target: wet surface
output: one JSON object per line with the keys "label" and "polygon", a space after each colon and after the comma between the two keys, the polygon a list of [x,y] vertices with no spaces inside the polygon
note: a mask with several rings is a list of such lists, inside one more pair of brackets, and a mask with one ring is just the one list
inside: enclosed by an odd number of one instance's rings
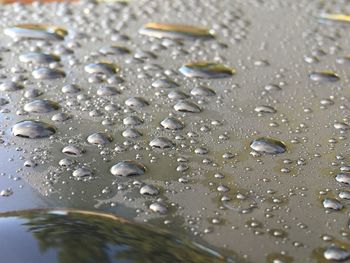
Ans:
{"label": "wet surface", "polygon": [[235,255],[242,261],[255,262],[327,262],[348,260],[350,251],[348,211],[350,196],[348,186],[350,181],[349,138],[349,31],[347,2],[299,1],[194,1],[160,1],[156,0],[125,3],[87,2],[1,6],[3,40],[1,44],[0,105],[2,161],[0,183],[1,211],[47,207],[77,208],[111,213],[138,222],[146,222],[158,228],[177,233]]}

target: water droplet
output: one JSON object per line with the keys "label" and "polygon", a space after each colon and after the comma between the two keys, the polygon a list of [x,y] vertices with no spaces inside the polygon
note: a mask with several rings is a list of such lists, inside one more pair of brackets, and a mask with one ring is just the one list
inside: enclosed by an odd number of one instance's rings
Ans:
{"label": "water droplet", "polygon": [[153,195],[158,195],[159,193],[158,189],[155,186],[151,185],[145,185],[143,186],[142,186],[140,190],[140,194],[145,195],[150,195],[155,196]]}
{"label": "water droplet", "polygon": [[0,191],[0,196],[7,197],[13,194],[13,190],[10,188],[5,189]]}
{"label": "water droplet", "polygon": [[62,92],[65,93],[72,94],[80,92],[81,89],[76,85],[72,84],[69,84],[62,87]]}
{"label": "water droplet", "polygon": [[349,125],[345,123],[341,122],[335,122],[337,123],[333,123],[335,124],[333,125],[335,129],[341,130],[344,131],[349,129]]}
{"label": "water droplet", "polygon": [[141,125],[143,122],[143,120],[137,116],[129,116],[123,119],[123,123],[124,125],[133,126]]}
{"label": "water droplet", "polygon": [[103,86],[99,88],[98,87],[97,94],[97,95],[102,96],[113,96],[119,93],[117,89],[115,87],[109,86]]}
{"label": "water droplet", "polygon": [[132,107],[141,108],[146,106],[150,104],[144,99],[140,97],[130,97],[132,98],[128,98],[125,102],[125,106],[126,105],[130,107]]}
{"label": "water droplet", "polygon": [[275,139],[266,137],[263,137],[256,139],[251,143],[250,147],[254,150],[258,152],[261,152],[269,154],[280,154],[285,152],[286,151],[286,147],[284,143],[282,141]]}
{"label": "water droplet", "polygon": [[348,251],[342,248],[334,246],[330,246],[325,249],[324,254],[325,259],[329,260],[340,261],[344,261],[350,258],[350,255]]}
{"label": "water droplet", "polygon": [[23,86],[15,82],[10,81],[6,81],[8,82],[5,82],[1,84],[0,85],[0,91],[15,91],[20,90],[24,88]]}
{"label": "water droplet", "polygon": [[100,145],[104,145],[112,141],[112,137],[109,135],[105,133],[99,132],[91,134],[87,137],[87,141],[91,144]]}
{"label": "water droplet", "polygon": [[155,81],[152,83],[152,87],[157,88],[163,89],[167,89],[174,88],[180,86],[177,83],[172,80],[163,78],[164,79],[159,79]]}
{"label": "water droplet", "polygon": [[55,55],[43,53],[35,52],[30,52],[19,56],[19,60],[22,62],[27,63],[31,63],[36,65],[43,64],[47,64],[60,61],[60,57],[59,57]]}
{"label": "water droplet", "polygon": [[62,153],[67,154],[65,155],[77,157],[82,156],[83,152],[84,154],[84,149],[81,148],[76,145],[67,145],[69,146],[65,146],[62,150]]}
{"label": "water droplet", "polygon": [[186,112],[197,113],[201,112],[201,110],[198,105],[193,102],[184,100],[180,100],[174,105],[174,109],[177,111],[182,112]]}
{"label": "water droplet", "polygon": [[128,48],[121,46],[113,46],[109,47],[105,47],[100,49],[99,52],[105,55],[123,55],[131,53],[131,52]]}
{"label": "water droplet", "polygon": [[149,207],[151,211],[152,210],[154,212],[156,212],[162,214],[166,214],[168,210],[166,206],[158,202],[154,202],[156,203],[152,203]]}
{"label": "water droplet", "polygon": [[125,176],[125,177],[137,175],[142,175],[145,173],[146,169],[144,165],[138,162],[134,161],[130,161],[126,160],[127,161],[122,161],[118,163],[111,167],[110,171],[113,175],[120,176]]}
{"label": "water droplet", "polygon": [[79,168],[73,171],[72,175],[74,176],[72,177],[79,178],[88,177],[92,176],[92,173],[90,169],[84,167],[80,167],[82,168]]}
{"label": "water droplet", "polygon": [[94,74],[102,74],[111,75],[116,73],[120,70],[119,66],[118,66],[115,64],[107,62],[97,62],[99,63],[94,63],[86,65],[84,68],[87,73]]}
{"label": "water droplet", "polygon": [[128,128],[122,132],[122,136],[126,138],[137,138],[143,135],[142,134],[142,133],[137,130],[133,128]]}
{"label": "water droplet", "polygon": [[12,131],[12,133],[16,136],[33,139],[38,138],[48,137],[52,135],[56,132],[56,128],[53,126],[49,124],[39,121],[29,120],[26,120],[19,122],[13,126]]}
{"label": "water droplet", "polygon": [[335,178],[337,182],[343,183],[346,184],[350,184],[350,174],[346,173],[339,173],[341,174],[337,174]]}
{"label": "water droplet", "polygon": [[6,28],[4,29],[4,33],[9,36],[15,39],[19,39],[23,38],[30,39],[34,39],[55,40],[63,40],[66,35],[67,35],[67,31],[65,29],[58,27],[50,25],[36,24],[20,24],[12,27]]}
{"label": "water droplet", "polygon": [[154,139],[148,144],[152,147],[163,149],[168,148],[170,148],[175,145],[174,144],[170,139],[163,137],[159,137]]}
{"label": "water droplet", "polygon": [[191,90],[191,94],[194,96],[214,96],[216,95],[215,91],[210,88],[203,86],[198,86],[200,87],[196,87]]}
{"label": "water droplet", "polygon": [[328,209],[337,210],[341,210],[343,207],[343,205],[337,200],[333,198],[326,198],[325,200],[324,198],[323,204],[324,208]]}
{"label": "water droplet", "polygon": [[183,92],[178,90],[174,90],[174,91],[169,92],[168,97],[169,98],[173,100],[181,100],[185,99],[189,97],[189,95],[187,95],[187,94]]}
{"label": "water droplet", "polygon": [[322,81],[335,82],[339,80],[340,79],[338,75],[335,72],[331,71],[322,71],[318,72],[311,72],[309,76],[311,80],[319,82]]}
{"label": "water droplet", "polygon": [[59,104],[53,101],[49,100],[39,99],[40,100],[35,100],[24,105],[24,110],[31,113],[45,113],[57,110],[59,109]]}
{"label": "water droplet", "polygon": [[173,117],[169,117],[165,119],[160,123],[165,129],[174,130],[180,130],[184,128],[184,124],[180,121],[177,119]]}
{"label": "water droplet", "polygon": [[257,106],[254,110],[259,113],[276,113],[276,112],[275,108],[274,108],[270,106],[267,106],[263,105],[261,106]]}
{"label": "water droplet", "polygon": [[186,39],[194,39],[198,38],[205,39],[210,39],[214,37],[212,33],[208,29],[194,26],[179,24],[174,24],[156,23],[148,23],[141,29],[140,29],[139,33],[148,36],[158,38]]}
{"label": "water droplet", "polygon": [[187,77],[194,78],[224,78],[232,76],[235,72],[235,69],[227,67],[225,65],[212,62],[200,61],[202,62],[195,62],[186,64],[182,66],[179,70],[181,73]]}
{"label": "water droplet", "polygon": [[63,78],[67,75],[64,72],[58,69],[44,68],[38,68],[33,71],[32,74],[35,79],[52,79]]}

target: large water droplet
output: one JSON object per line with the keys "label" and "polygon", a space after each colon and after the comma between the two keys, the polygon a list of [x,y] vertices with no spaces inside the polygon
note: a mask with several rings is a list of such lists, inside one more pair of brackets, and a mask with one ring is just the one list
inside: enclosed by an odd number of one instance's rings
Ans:
{"label": "large water droplet", "polygon": [[33,71],[32,74],[35,79],[53,79],[62,78],[66,76],[66,75],[63,71],[58,69],[44,68],[38,68]]}
{"label": "large water droplet", "polygon": [[12,131],[15,136],[34,139],[37,138],[49,137],[50,136],[56,132],[56,128],[52,125],[39,121],[29,120],[26,120],[19,122],[13,126]]}
{"label": "large water droplet", "polygon": [[334,246],[330,246],[325,249],[324,254],[325,259],[335,261],[344,261],[350,258],[350,253],[346,250],[342,248]]}
{"label": "large water droplet", "polygon": [[127,161],[122,161],[118,163],[111,167],[110,171],[113,175],[122,176],[126,176],[142,175],[145,173],[146,169],[144,165],[138,162],[134,161],[126,160]]}
{"label": "large water droplet", "polygon": [[87,73],[94,74],[104,74],[109,75],[117,73],[120,69],[118,65],[108,62],[100,62],[96,63],[92,63],[85,66],[84,68]]}
{"label": "large water droplet", "polygon": [[186,64],[182,66],[179,70],[181,73],[187,77],[194,78],[224,78],[232,76],[235,72],[235,69],[227,67],[225,65],[212,62],[200,61],[202,62],[195,62]]}
{"label": "large water droplet", "polygon": [[162,38],[185,39],[197,39],[195,38],[209,39],[214,37],[212,33],[208,29],[204,28],[187,25],[179,24],[152,23],[148,23],[138,32],[141,34],[157,38]]}
{"label": "large water droplet", "polygon": [[53,101],[49,100],[48,100],[38,99],[40,100],[35,100],[24,105],[24,110],[31,113],[45,113],[57,110],[59,109],[59,104]]}
{"label": "large water droplet", "polygon": [[285,152],[286,151],[286,147],[284,143],[282,141],[275,139],[266,137],[263,137],[256,139],[251,143],[250,147],[254,150],[258,152],[261,152],[269,154],[280,154]]}
{"label": "large water droplet", "polygon": [[163,137],[159,137],[154,139],[148,144],[152,147],[163,149],[168,148],[170,148],[175,145],[174,144],[170,139]]}
{"label": "large water droplet", "polygon": [[9,36],[15,39],[25,38],[30,39],[34,39],[55,40],[63,40],[66,35],[67,35],[67,31],[64,29],[56,26],[39,24],[20,24],[12,27],[6,28],[4,29],[4,33]]}
{"label": "large water droplet", "polygon": [[175,110],[181,112],[186,112],[197,113],[201,112],[201,110],[198,105],[193,102],[184,100],[181,100],[175,104],[174,107]]}
{"label": "large water droplet", "polygon": [[55,55],[43,53],[35,52],[30,52],[19,56],[20,61],[26,63],[30,63],[38,65],[39,64],[47,64],[60,61],[60,57],[59,57]]}
{"label": "large water droplet", "polygon": [[322,81],[335,82],[339,80],[340,79],[338,75],[335,72],[331,71],[322,71],[318,72],[311,72],[309,76],[311,80],[319,82]]}

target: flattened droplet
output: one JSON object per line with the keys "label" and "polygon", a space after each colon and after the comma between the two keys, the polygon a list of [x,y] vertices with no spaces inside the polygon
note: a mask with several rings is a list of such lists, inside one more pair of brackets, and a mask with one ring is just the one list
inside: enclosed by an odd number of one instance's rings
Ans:
{"label": "flattened droplet", "polygon": [[174,88],[180,86],[177,83],[172,80],[166,78],[162,78],[157,80],[152,83],[152,87],[157,88],[163,89],[167,89]]}
{"label": "flattened droplet", "polygon": [[178,90],[174,90],[174,91],[169,92],[168,97],[169,98],[173,100],[181,100],[185,99],[189,97],[189,95],[187,95],[187,94],[183,92]]}
{"label": "flattened droplet", "polygon": [[15,91],[20,90],[24,88],[23,86],[15,82],[11,81],[7,81],[5,82],[0,84],[0,91]]}
{"label": "flattened droplet", "polygon": [[152,210],[154,212],[162,214],[166,214],[168,210],[165,205],[162,204],[158,202],[154,202],[156,203],[152,203],[149,207],[151,211]]}
{"label": "flattened droplet", "polygon": [[141,108],[149,105],[149,104],[144,98],[138,97],[130,97],[132,98],[128,98],[125,102],[125,106],[126,105],[130,107],[132,107]]}
{"label": "flattened droplet", "polygon": [[39,90],[34,88],[30,88],[26,90],[25,89],[24,96],[24,97],[29,98],[34,98],[39,96],[42,95],[42,91]]}
{"label": "flattened droplet", "polygon": [[92,63],[85,66],[84,69],[87,73],[94,74],[102,74],[111,75],[117,73],[120,69],[118,65],[108,62],[100,62],[96,63]]}
{"label": "flattened droplet", "polygon": [[54,111],[59,109],[59,104],[53,101],[49,100],[48,100],[38,99],[40,100],[35,100],[24,105],[24,110],[31,113],[45,113]]}
{"label": "flattened droplet", "polygon": [[81,148],[75,145],[67,145],[69,146],[65,146],[62,150],[62,153],[67,154],[65,155],[77,157],[82,156],[83,152],[84,154],[84,149]]}
{"label": "flattened droplet", "polygon": [[39,121],[29,120],[26,120],[19,122],[13,126],[12,131],[12,132],[15,136],[34,139],[37,138],[41,138],[48,137],[55,133],[56,132],[56,128],[52,125]]}
{"label": "flattened droplet", "polygon": [[62,92],[65,93],[72,94],[80,92],[81,90],[77,85],[73,84],[69,84],[62,87]]}
{"label": "flattened droplet", "polygon": [[115,87],[109,86],[104,86],[100,87],[97,91],[97,95],[102,96],[113,96],[119,93],[117,89]]}
{"label": "flattened droplet", "polygon": [[146,185],[142,186],[140,190],[140,194],[145,195],[150,195],[154,196],[159,194],[159,192],[157,188],[155,186],[151,185]]}
{"label": "flattened droplet", "polygon": [[142,133],[137,130],[133,128],[128,128],[122,132],[122,136],[126,138],[132,138],[134,139],[139,137],[142,136]]}
{"label": "flattened droplet", "polygon": [[44,68],[37,68],[39,69],[35,69],[32,73],[32,76],[36,79],[54,79],[63,78],[67,75],[63,71],[58,69]]}
{"label": "flattened droplet", "polygon": [[60,61],[60,57],[57,56],[52,54],[43,53],[37,52],[30,52],[19,56],[19,60],[22,62],[27,63],[31,63],[36,65],[41,64],[48,64],[54,62],[58,62]]}
{"label": "flattened droplet", "polygon": [[9,36],[15,39],[22,39],[20,38],[29,39],[33,39],[56,40],[63,40],[66,35],[67,35],[67,31],[64,29],[56,26],[40,24],[18,24],[20,25],[15,25],[15,26],[4,29],[4,33]]}
{"label": "flattened droplet", "polygon": [[63,122],[71,118],[71,116],[65,113],[59,112],[61,113],[58,113],[52,116],[51,120],[57,122]]}
{"label": "flattened droplet", "polygon": [[270,106],[263,105],[261,106],[257,106],[254,110],[259,113],[276,113],[276,109]]}
{"label": "flattened droplet", "polygon": [[121,46],[113,46],[109,47],[105,47],[100,49],[99,52],[105,55],[123,55],[131,53],[131,52],[128,48]]}
{"label": "flattened droplet", "polygon": [[74,176],[72,177],[79,178],[88,177],[92,176],[92,173],[90,169],[84,167],[80,167],[82,168],[79,168],[73,171],[72,175]]}
{"label": "flattened droplet", "polygon": [[335,129],[339,130],[344,131],[349,129],[349,125],[343,122],[335,122],[337,123],[333,123],[335,124],[333,125]]}
{"label": "flattened droplet", "polygon": [[124,125],[133,126],[141,125],[143,122],[143,120],[137,116],[129,116],[123,119],[123,123]]}
{"label": "flattened droplet", "polygon": [[181,73],[187,77],[194,78],[225,78],[230,77],[235,73],[235,69],[231,68],[228,67],[222,64],[217,63],[213,62],[202,61],[198,62],[194,62],[183,65],[179,70]]}
{"label": "flattened droplet", "polygon": [[139,32],[140,34],[152,37],[159,38],[185,39],[195,39],[199,38],[204,39],[210,39],[214,37],[214,36],[209,29],[205,28],[187,25],[179,24],[175,24],[155,23],[151,22],[146,24]]}
{"label": "flattened droplet", "polygon": [[165,129],[174,130],[180,130],[184,128],[184,124],[180,121],[177,119],[173,117],[169,117],[165,119],[160,123]]}
{"label": "flattened droplet", "polygon": [[331,198],[325,198],[323,202],[323,204],[324,208],[329,209],[336,210],[340,210],[344,207],[337,199]]}
{"label": "flattened droplet", "polygon": [[338,261],[344,261],[350,258],[350,253],[346,250],[342,248],[335,246],[330,246],[325,249],[324,254],[323,254],[325,259],[329,260]]}
{"label": "flattened droplet", "polygon": [[197,113],[201,112],[201,110],[198,105],[193,102],[182,100],[181,100],[175,104],[174,107],[175,110],[181,112],[186,112]]}
{"label": "flattened droplet", "polygon": [[338,75],[335,72],[331,71],[321,71],[319,72],[313,72],[309,74],[310,79],[317,82],[325,81],[330,82],[335,82],[339,80],[340,79]]}
{"label": "flattened droplet", "polygon": [[112,137],[105,133],[99,132],[91,134],[87,137],[87,141],[91,144],[100,145],[104,145],[112,141]]}
{"label": "flattened droplet", "polygon": [[148,144],[152,147],[163,149],[168,148],[170,148],[175,145],[174,144],[171,140],[165,137],[159,137],[154,139]]}
{"label": "flattened droplet", "polygon": [[198,86],[200,87],[196,87],[191,90],[191,94],[194,96],[214,96],[216,95],[215,91],[207,87],[203,86]]}
{"label": "flattened droplet", "polygon": [[118,163],[111,167],[110,171],[113,175],[120,176],[128,177],[129,176],[142,175],[145,173],[146,169],[144,165],[138,162],[129,160],[125,160]]}
{"label": "flattened droplet", "polygon": [[337,174],[335,178],[337,182],[339,182],[345,184],[350,184],[350,173],[341,173]]}
{"label": "flattened droplet", "polygon": [[285,152],[286,151],[286,147],[284,143],[281,141],[280,140],[266,137],[260,137],[262,138],[255,139],[250,145],[250,146],[254,151],[259,152],[270,154],[280,154]]}

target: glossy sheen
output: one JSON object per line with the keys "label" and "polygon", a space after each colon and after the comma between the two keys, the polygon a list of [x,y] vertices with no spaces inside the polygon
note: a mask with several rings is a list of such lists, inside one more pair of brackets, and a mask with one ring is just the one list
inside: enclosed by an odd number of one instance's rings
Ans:
{"label": "glossy sheen", "polygon": [[148,36],[158,38],[162,38],[185,39],[197,39],[195,38],[209,39],[214,37],[210,30],[205,28],[187,25],[179,24],[152,23],[148,23],[141,29],[140,29],[139,33]]}
{"label": "glossy sheen", "polygon": [[126,160],[127,161],[122,161],[118,163],[111,167],[110,172],[114,175],[127,177],[130,176],[139,175],[143,175],[146,171],[146,169],[144,165],[140,163],[139,162]]}
{"label": "glossy sheen", "polygon": [[281,141],[276,139],[264,137],[256,139],[251,143],[250,147],[257,152],[260,152],[270,154],[280,154],[285,152],[286,151],[286,147],[284,143]]}
{"label": "glossy sheen", "polygon": [[56,26],[41,24],[19,24],[12,27],[6,28],[4,29],[4,33],[16,39],[17,38],[37,39],[50,40],[63,40],[66,35],[67,35],[67,31],[64,29]]}
{"label": "glossy sheen", "polygon": [[[225,258],[218,253],[196,243],[173,236],[166,232],[150,227],[146,227],[128,222],[111,214],[77,210],[33,210],[4,213],[0,214],[0,234],[5,241],[0,247],[3,262],[69,263],[74,262],[136,262],[207,262],[226,262]],[[17,252],[13,251],[15,247]]]}
{"label": "glossy sheen", "polygon": [[230,77],[235,73],[235,69],[227,67],[227,66],[213,62],[203,61],[199,61],[201,62],[193,62],[183,65],[179,70],[181,73],[187,77],[194,78],[225,78]]}
{"label": "glossy sheen", "polygon": [[21,137],[33,139],[38,138],[48,137],[52,135],[56,132],[56,128],[54,126],[44,122],[31,120],[26,120],[24,121],[18,122],[18,123],[14,125],[12,129],[12,133],[16,136]]}

